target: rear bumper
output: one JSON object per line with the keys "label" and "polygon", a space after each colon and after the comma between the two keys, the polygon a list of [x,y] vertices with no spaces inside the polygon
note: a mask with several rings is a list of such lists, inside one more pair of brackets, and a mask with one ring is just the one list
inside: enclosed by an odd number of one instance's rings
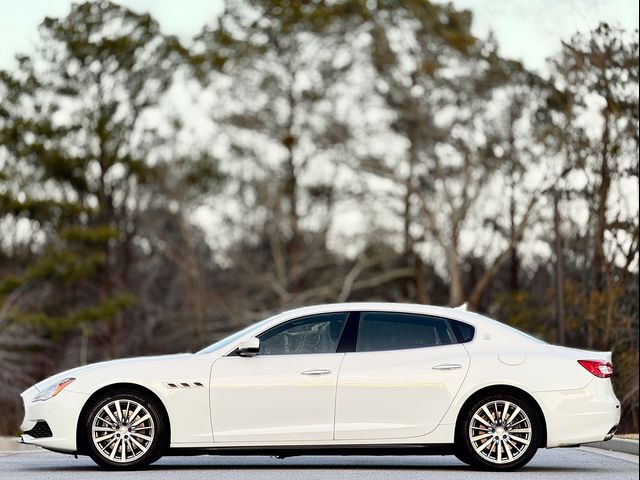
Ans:
{"label": "rear bumper", "polygon": [[[21,443],[33,445],[60,452],[73,453],[77,451],[76,436],[78,418],[82,408],[88,397],[87,394],[73,392],[66,389],[47,401],[31,402],[38,391],[33,387],[22,393],[25,415],[20,428],[24,432],[21,437]],[[30,435],[37,423],[40,427],[45,422],[52,435],[38,438]],[[43,434],[40,428],[37,428],[38,436]]]}
{"label": "rear bumper", "polygon": [[571,446],[608,439],[618,425],[620,418],[620,404],[612,389],[610,380],[595,378],[585,387],[581,389],[547,392],[537,392],[533,395],[542,408],[547,424],[547,448],[555,447]]}

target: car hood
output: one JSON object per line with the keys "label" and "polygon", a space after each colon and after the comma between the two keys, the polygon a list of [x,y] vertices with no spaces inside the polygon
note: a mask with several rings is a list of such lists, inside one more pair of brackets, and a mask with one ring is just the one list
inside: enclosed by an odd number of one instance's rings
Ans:
{"label": "car hood", "polygon": [[182,358],[189,358],[194,355],[190,353],[177,354],[153,356],[148,356],[118,359],[94,363],[66,370],[49,377],[35,384],[32,388],[41,391],[54,383],[71,377],[76,378],[85,373],[93,372],[97,370],[107,369],[116,366],[120,366],[124,364],[132,369],[143,368],[149,363],[157,364],[158,362],[171,361]]}

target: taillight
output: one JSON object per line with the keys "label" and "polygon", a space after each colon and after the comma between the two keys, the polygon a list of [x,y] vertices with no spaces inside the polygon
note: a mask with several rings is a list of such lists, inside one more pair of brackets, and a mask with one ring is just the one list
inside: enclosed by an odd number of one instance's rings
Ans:
{"label": "taillight", "polygon": [[613,363],[602,360],[578,360],[578,363],[595,376],[601,378],[607,378],[612,376],[614,372]]}

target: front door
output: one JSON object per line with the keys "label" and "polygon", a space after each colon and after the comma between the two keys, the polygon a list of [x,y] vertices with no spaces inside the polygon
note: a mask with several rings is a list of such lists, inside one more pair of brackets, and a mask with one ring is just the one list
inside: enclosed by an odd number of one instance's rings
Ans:
{"label": "front door", "polygon": [[336,403],[335,440],[358,440],[407,438],[425,435],[434,430],[440,422],[458,391],[469,367],[469,356],[463,345],[458,343],[448,321],[439,317],[389,312],[363,312],[360,318],[355,352],[346,353],[339,373]]}
{"label": "front door", "polygon": [[341,334],[347,319],[347,313],[329,313],[299,318],[282,323],[259,335],[260,343],[259,353],[252,357],[242,357],[232,354],[214,361],[211,373],[211,392],[210,399],[214,443],[241,442],[272,442],[276,444],[299,441],[320,440],[331,440],[333,435],[336,387],[339,368],[345,353],[336,353]]}

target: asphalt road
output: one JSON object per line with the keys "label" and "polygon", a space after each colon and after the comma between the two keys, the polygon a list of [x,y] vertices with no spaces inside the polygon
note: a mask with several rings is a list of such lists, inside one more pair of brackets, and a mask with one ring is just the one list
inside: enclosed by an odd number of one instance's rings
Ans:
{"label": "asphalt road", "polygon": [[475,471],[451,457],[434,456],[428,457],[411,456],[405,457],[310,457],[296,457],[279,460],[267,457],[226,457],[208,456],[186,457],[170,457],[162,459],[144,471],[121,473],[101,471],[86,457],[75,458],[38,450],[22,452],[0,453],[0,480],[58,479],[62,480],[81,479],[95,480],[116,478],[120,480],[135,479],[236,479],[241,480],[264,479],[355,479],[359,480],[376,479],[471,479],[475,480],[500,478],[509,479],[546,479],[579,480],[638,479],[639,470],[637,458],[623,454],[602,454],[590,449],[555,449],[539,451],[533,461],[517,473],[492,473]]}

